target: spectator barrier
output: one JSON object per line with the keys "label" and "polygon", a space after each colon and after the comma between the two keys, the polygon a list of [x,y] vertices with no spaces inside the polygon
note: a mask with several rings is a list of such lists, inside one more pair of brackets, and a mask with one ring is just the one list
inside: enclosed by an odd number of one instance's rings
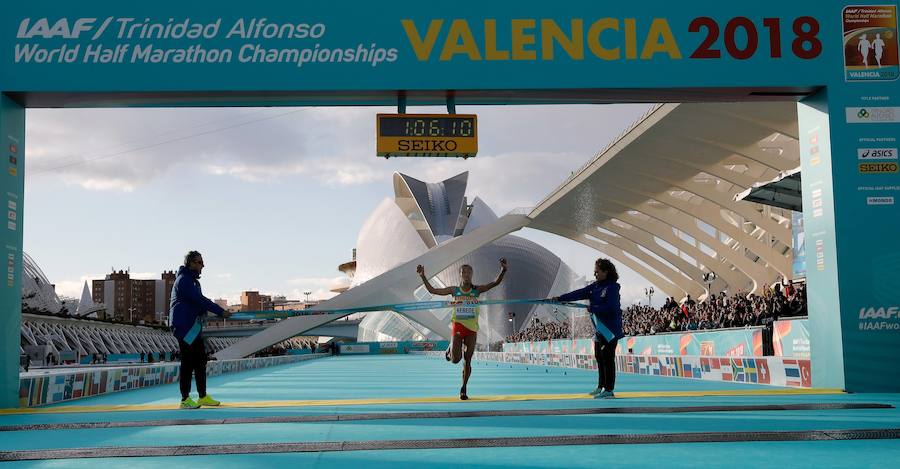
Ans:
{"label": "spectator barrier", "polygon": [[616,354],[655,355],[703,356],[720,356],[753,357],[763,356],[762,327],[747,328],[712,331],[694,331],[678,333],[672,333],[649,336],[627,337],[619,342]]}
{"label": "spectator barrier", "polygon": [[[695,331],[623,338],[618,342],[617,354],[698,356],[719,356],[754,357],[763,355],[763,327],[710,331]],[[503,352],[536,353],[549,353],[553,354],[568,353],[593,355],[593,344],[591,339],[558,339],[549,341],[508,343],[503,344]]]}
{"label": "spectator barrier", "polygon": [[[19,400],[19,407],[34,407],[109,393],[172,383],[176,383],[179,378],[180,363],[170,362],[158,365],[138,365],[126,367],[106,367],[93,369],[59,370],[36,376],[20,377]],[[328,356],[328,354],[308,354],[216,361],[207,362],[207,375],[212,376],[286,364],[290,364]]]}
{"label": "spectator barrier", "polygon": [[[810,360],[775,357],[756,358],[640,355],[620,355],[616,357],[617,372],[654,376],[769,385],[776,386],[804,388],[812,387]],[[559,354],[504,352],[476,352],[474,360],[492,361],[519,364],[596,370],[596,362],[593,355],[587,355],[568,353]],[[428,356],[444,358],[442,352],[428,352]]]}
{"label": "spectator barrier", "polygon": [[340,343],[340,353],[358,355],[363,354],[391,354],[415,352],[424,352],[434,350],[441,350],[442,352],[447,349],[449,345],[449,341],[402,341],[398,342],[366,342]]}

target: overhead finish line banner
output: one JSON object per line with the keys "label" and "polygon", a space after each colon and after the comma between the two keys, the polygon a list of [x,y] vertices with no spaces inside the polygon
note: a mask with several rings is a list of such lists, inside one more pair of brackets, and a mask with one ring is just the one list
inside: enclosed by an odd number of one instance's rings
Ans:
{"label": "overhead finish line banner", "polygon": [[[445,89],[500,89],[797,86],[824,85],[827,63],[841,71],[841,53],[825,54],[827,43],[833,52],[841,39],[839,9],[825,15],[820,1],[755,2],[734,10],[721,2],[697,1],[689,6],[654,0],[639,9],[626,2],[576,1],[550,4],[535,1],[457,2],[451,7],[431,8],[420,2],[308,2],[290,5],[266,0],[224,10],[219,2],[156,2],[152,4],[109,2],[16,2],[4,7],[0,45],[0,89],[11,91],[255,91]],[[885,61],[896,63],[896,38],[882,37]]]}
{"label": "overhead finish line banner", "polygon": [[[404,92],[409,105],[442,104],[453,94],[456,105],[636,101],[799,99],[796,129],[777,129],[799,144],[803,200],[803,222],[808,258],[810,352],[816,386],[862,391],[900,391],[900,372],[891,353],[900,339],[900,179],[897,148],[900,131],[897,2],[864,3],[812,0],[743,2],[701,1],[684,2],[520,1],[461,1],[451,5],[406,1],[285,2],[270,0],[223,6],[221,2],[62,2],[7,2],[0,17],[0,135],[8,166],[2,190],[7,196],[8,218],[4,239],[8,278],[0,297],[0,407],[15,401],[21,296],[25,107],[50,106],[346,105],[395,104]],[[761,149],[756,142],[732,142],[735,158],[750,158]],[[733,108],[750,126],[764,125],[747,106]]]}

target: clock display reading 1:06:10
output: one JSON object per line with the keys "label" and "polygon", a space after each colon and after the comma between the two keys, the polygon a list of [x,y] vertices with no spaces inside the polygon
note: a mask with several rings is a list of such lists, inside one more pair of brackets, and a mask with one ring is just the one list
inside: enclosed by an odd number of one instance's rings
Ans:
{"label": "clock display reading 1:06:10", "polygon": [[390,118],[382,118],[380,124],[380,135],[386,137],[474,137],[476,130],[475,119],[467,117],[392,117]]}

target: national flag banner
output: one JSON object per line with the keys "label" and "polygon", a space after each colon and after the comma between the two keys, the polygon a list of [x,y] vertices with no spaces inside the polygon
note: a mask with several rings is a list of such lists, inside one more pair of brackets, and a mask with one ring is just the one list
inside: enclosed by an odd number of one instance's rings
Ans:
{"label": "national flag banner", "polygon": [[704,372],[710,372],[711,367],[710,366],[710,359],[708,358],[701,358],[700,361],[700,366]]}
{"label": "national flag banner", "polygon": [[786,385],[789,386],[798,387],[802,386],[801,373],[799,364],[797,360],[783,360],[786,380]]}
{"label": "national flag banner", "polygon": [[801,387],[812,387],[811,380],[811,369],[810,360],[798,360],[800,368],[801,376]]}
{"label": "national flag banner", "polygon": [[711,369],[716,370],[718,370],[720,367],[720,362],[719,358],[712,358],[710,364],[711,362]]}
{"label": "national flag banner", "polygon": [[756,363],[758,371],[758,384],[770,384],[771,380],[767,360],[763,359],[757,359]]}
{"label": "national flag banner", "polygon": [[744,359],[744,371],[746,378],[747,382],[756,383],[758,382],[756,362],[754,359]]}
{"label": "national flag banner", "polygon": [[693,378],[693,370],[690,364],[686,363],[683,366],[683,377],[688,378]]}
{"label": "national flag banner", "polygon": [[746,378],[744,372],[743,363],[742,359],[731,359],[732,375],[732,381],[746,382]]}

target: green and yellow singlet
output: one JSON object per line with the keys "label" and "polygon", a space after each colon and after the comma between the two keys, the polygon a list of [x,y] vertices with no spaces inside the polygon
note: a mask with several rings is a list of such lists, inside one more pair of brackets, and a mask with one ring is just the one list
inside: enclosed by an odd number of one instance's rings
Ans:
{"label": "green and yellow singlet", "polygon": [[478,331],[478,316],[479,312],[478,303],[478,298],[479,293],[474,286],[468,292],[464,292],[460,287],[455,287],[453,294],[453,303],[452,322],[459,323],[463,326],[472,331]]}

